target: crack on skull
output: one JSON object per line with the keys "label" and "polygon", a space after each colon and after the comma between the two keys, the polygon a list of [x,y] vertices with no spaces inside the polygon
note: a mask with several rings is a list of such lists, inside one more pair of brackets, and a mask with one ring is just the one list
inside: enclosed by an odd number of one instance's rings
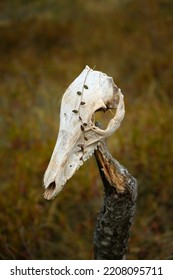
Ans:
{"label": "crack on skull", "polygon": [[81,158],[79,159],[82,160],[83,160],[83,158],[85,150],[85,141],[88,141],[87,137],[85,137],[85,128],[87,125],[87,123],[85,122],[83,122],[80,112],[81,110],[81,106],[83,106],[87,103],[83,101],[83,97],[84,89],[88,90],[89,88],[85,83],[88,75],[91,69],[89,69],[84,80],[83,87],[82,85],[82,89],[81,91],[77,91],[77,93],[81,99],[79,104],[78,109],[73,109],[75,110],[71,111],[77,114],[79,114],[79,119],[81,123],[80,127],[82,132],[83,132],[83,144],[80,144],[80,147],[83,154]]}

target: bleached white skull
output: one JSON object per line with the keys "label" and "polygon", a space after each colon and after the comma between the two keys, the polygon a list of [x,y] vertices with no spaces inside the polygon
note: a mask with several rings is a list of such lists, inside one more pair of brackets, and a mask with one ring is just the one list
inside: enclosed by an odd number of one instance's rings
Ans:
{"label": "bleached white skull", "polygon": [[[86,66],[79,76],[73,81],[64,94],[61,105],[60,116],[60,124],[58,138],[51,158],[47,169],[44,176],[44,185],[45,189],[44,197],[47,199],[52,199],[61,191],[67,180],[71,178],[76,171],[93,153],[97,146],[99,141],[109,136],[118,129],[125,114],[123,96],[120,89],[115,85],[112,78],[101,72],[93,70]],[[111,108],[116,108],[116,112],[114,117],[109,122],[106,129],[102,129],[96,126],[93,117],[96,111],[101,110],[106,110]]]}

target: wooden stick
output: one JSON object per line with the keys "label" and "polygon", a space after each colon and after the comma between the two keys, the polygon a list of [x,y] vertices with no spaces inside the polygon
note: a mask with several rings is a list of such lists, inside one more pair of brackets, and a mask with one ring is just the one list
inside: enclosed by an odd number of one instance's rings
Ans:
{"label": "wooden stick", "polygon": [[136,208],[137,188],[137,180],[129,174],[126,168],[120,165],[118,161],[114,159],[108,151],[106,146],[104,142],[100,142],[98,148],[95,152],[95,156],[97,163],[104,187],[104,200],[103,205],[98,215],[97,220],[96,227],[94,233],[94,259],[101,260],[118,260],[125,259],[130,235],[131,226],[132,226]]}

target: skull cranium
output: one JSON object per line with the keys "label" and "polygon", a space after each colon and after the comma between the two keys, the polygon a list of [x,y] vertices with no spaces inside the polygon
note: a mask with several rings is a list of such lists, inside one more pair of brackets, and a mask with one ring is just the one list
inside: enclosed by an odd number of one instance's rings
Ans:
{"label": "skull cranium", "polygon": [[[115,85],[112,78],[101,72],[93,70],[86,66],[79,76],[76,78],[68,88],[63,96],[61,105],[60,116],[60,124],[58,138],[51,158],[47,169],[44,176],[44,183],[45,189],[44,197],[47,199],[52,199],[61,191],[67,180],[71,178],[76,171],[93,153],[97,146],[99,141],[109,136],[118,129],[125,114],[123,96],[120,89]],[[101,129],[95,125],[93,117],[94,113],[99,110],[106,110],[112,108],[116,108],[116,114],[109,122],[106,129]]]}

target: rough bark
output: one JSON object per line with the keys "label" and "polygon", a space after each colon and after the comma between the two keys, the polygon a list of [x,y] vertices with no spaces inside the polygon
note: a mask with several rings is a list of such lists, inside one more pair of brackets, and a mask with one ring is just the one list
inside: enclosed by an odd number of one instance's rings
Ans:
{"label": "rough bark", "polygon": [[106,146],[104,142],[100,142],[99,146],[97,151],[95,151],[95,156],[98,166],[104,187],[104,200],[103,205],[98,215],[97,220],[96,227],[94,233],[94,259],[103,260],[116,260],[125,259],[126,254],[130,235],[131,226],[132,226],[136,208],[137,186],[137,182],[135,178],[130,175],[126,168],[120,165],[118,161],[114,159],[108,151]]}

